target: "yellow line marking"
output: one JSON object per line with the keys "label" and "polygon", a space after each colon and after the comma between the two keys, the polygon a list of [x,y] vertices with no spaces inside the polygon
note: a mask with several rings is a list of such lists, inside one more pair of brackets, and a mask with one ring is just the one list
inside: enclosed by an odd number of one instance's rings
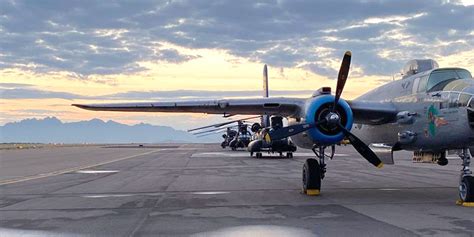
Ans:
{"label": "yellow line marking", "polygon": [[316,196],[320,195],[320,190],[318,189],[307,189],[306,191],[306,195],[311,196]]}
{"label": "yellow line marking", "polygon": [[456,203],[456,205],[467,207],[474,207],[474,202],[464,202],[461,200],[457,200]]}
{"label": "yellow line marking", "polygon": [[163,150],[161,149],[157,149],[159,150],[155,150],[143,153],[133,155],[116,159],[108,161],[97,163],[90,165],[86,165],[67,169],[40,174],[23,177],[19,178],[11,179],[0,181],[0,186],[4,185],[9,184],[27,181],[42,178],[54,176],[62,174],[76,171],[102,165],[133,158],[149,154]]}

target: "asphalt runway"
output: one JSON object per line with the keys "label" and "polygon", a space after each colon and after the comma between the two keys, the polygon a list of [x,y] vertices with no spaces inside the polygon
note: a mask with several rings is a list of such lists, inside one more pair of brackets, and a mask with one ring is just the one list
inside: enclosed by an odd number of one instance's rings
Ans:
{"label": "asphalt runway", "polygon": [[306,150],[296,152],[294,159],[270,158],[250,158],[247,152],[222,150],[218,145],[185,144],[175,147],[160,146],[140,147],[128,146],[51,148],[1,151],[0,170],[0,236],[280,236],[474,236],[474,208],[456,206],[457,189],[461,159],[453,158],[448,166],[442,167],[430,164],[413,164],[409,152],[397,153],[396,165],[377,169],[361,158],[352,147],[337,147],[337,157],[328,161],[328,173],[323,181],[322,194],[316,197],[301,194],[301,169],[305,159],[312,155]]}

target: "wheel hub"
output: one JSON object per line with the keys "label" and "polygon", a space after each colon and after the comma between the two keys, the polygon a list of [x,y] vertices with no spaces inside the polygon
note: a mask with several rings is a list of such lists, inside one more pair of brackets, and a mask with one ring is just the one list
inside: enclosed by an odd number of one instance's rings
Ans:
{"label": "wheel hub", "polygon": [[459,187],[459,193],[460,197],[462,200],[466,200],[467,194],[467,187],[465,183],[463,182],[462,182]]}

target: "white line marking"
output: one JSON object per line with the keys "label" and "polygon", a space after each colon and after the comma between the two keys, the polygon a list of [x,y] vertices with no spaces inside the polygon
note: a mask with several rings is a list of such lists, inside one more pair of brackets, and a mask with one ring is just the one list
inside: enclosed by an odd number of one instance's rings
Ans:
{"label": "white line marking", "polygon": [[85,195],[80,197],[89,198],[103,198],[120,197],[128,197],[137,196],[133,194],[111,194],[109,195]]}
{"label": "white line marking", "polygon": [[88,169],[92,167],[103,165],[115,162],[133,158],[149,154],[156,152],[161,151],[161,149],[157,149],[159,150],[155,150],[147,152],[129,156],[120,158],[114,160],[97,163],[90,165],[81,166],[62,170],[56,171],[40,174],[29,176],[28,176],[21,178],[12,179],[0,181],[0,186],[8,184],[16,183],[31,180],[42,178],[49,177],[72,172],[84,169]]}
{"label": "white line marking", "polygon": [[222,192],[216,191],[214,192],[194,192],[191,194],[204,195],[212,195],[223,194],[227,194],[231,192]]}
{"label": "white line marking", "polygon": [[74,173],[90,174],[94,174],[111,173],[116,173],[120,171],[117,170],[79,170]]}

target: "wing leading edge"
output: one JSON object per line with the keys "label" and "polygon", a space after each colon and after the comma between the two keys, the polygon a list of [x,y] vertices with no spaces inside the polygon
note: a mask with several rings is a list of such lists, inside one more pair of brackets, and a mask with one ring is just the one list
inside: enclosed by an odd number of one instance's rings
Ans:
{"label": "wing leading edge", "polygon": [[111,111],[134,112],[185,112],[194,113],[223,114],[261,115],[266,114],[271,115],[292,116],[297,115],[304,106],[304,99],[280,98],[258,98],[254,99],[226,99],[214,100],[192,101],[164,102],[123,103],[107,104],[91,104],[91,105],[75,104],[71,105],[84,109],[96,111]]}
{"label": "wing leading edge", "polygon": [[353,101],[347,101],[352,109],[354,118],[354,123],[362,124],[377,125],[396,122],[397,113],[399,112],[394,104],[390,102],[361,101],[355,100]]}
{"label": "wing leading edge", "polygon": [[[305,99],[291,98],[257,98],[255,99],[227,99],[213,100],[191,101],[167,102],[118,103],[110,104],[92,104],[88,105],[80,104],[74,104],[72,105],[87,110],[100,111],[144,112],[173,112],[218,114],[243,115],[278,115],[286,117],[299,117],[305,105]],[[377,125],[395,122],[398,111],[393,103],[387,102],[357,101],[347,101],[353,111],[355,123]]]}

